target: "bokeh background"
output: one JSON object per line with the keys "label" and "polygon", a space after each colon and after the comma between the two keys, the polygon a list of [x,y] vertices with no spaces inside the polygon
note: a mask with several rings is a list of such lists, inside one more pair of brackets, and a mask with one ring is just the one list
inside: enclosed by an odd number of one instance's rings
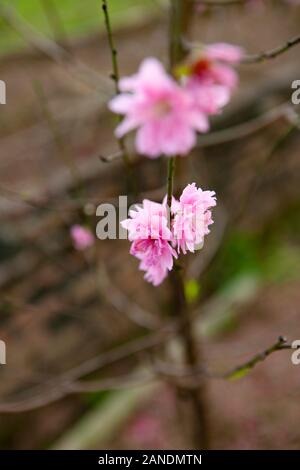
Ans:
{"label": "bokeh background", "polygon": [[[146,449],[182,448],[188,444],[178,422],[176,402],[172,387],[162,381],[136,386],[59,396],[68,373],[83,366],[82,377],[102,380],[139,370],[152,361],[145,351],[102,364],[103,353],[153,333],[167,317],[170,290],[167,282],[157,289],[145,284],[134,260],[128,256],[128,241],[98,241],[92,249],[84,253],[74,250],[70,236],[70,226],[87,221],[94,228],[96,224],[95,209],[102,202],[117,203],[117,197],[128,192],[122,161],[104,162],[103,157],[114,154],[118,149],[113,134],[116,119],[107,112],[106,104],[113,92],[111,65],[100,0],[0,0],[0,79],[7,83],[7,104],[0,109],[0,337],[7,345],[7,364],[0,367],[0,445],[1,449],[46,448],[112,448]],[[239,66],[240,86],[223,114],[213,120],[211,133],[199,138],[199,147],[179,166],[175,190],[194,180],[203,188],[217,190],[218,207],[214,214],[215,223],[203,251],[188,259],[186,270],[186,293],[196,313],[195,329],[201,334],[207,369],[221,372],[245,361],[274,342],[280,334],[291,340],[300,338],[300,281],[299,120],[282,115],[282,107],[291,105],[291,83],[300,78],[299,46],[275,59],[258,64]],[[246,375],[232,380],[210,380],[208,401],[213,449],[297,449],[300,443],[299,369],[291,363],[289,350],[273,355]],[[282,44],[300,32],[300,4],[296,1],[249,0],[244,4],[217,8],[197,7],[189,38],[206,43],[224,41],[243,46],[248,53],[256,53]],[[134,73],[143,57],[156,56],[167,64],[168,42],[168,1],[109,0],[121,75]],[[140,202],[145,195],[159,201],[165,194],[166,162],[161,160],[155,162],[133,157]]]}

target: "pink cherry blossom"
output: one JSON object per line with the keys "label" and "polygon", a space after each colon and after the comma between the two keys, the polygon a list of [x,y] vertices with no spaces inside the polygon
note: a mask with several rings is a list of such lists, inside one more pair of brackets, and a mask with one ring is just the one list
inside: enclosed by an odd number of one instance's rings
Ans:
{"label": "pink cherry blossom", "polygon": [[224,62],[232,64],[236,64],[240,62],[243,56],[243,50],[240,46],[233,45],[226,43],[216,43],[205,46],[205,50],[207,57],[211,60],[215,60]]}
{"label": "pink cherry blossom", "polygon": [[197,249],[202,247],[204,242],[204,238],[209,232],[209,225],[213,223],[210,208],[216,205],[215,193],[212,191],[204,191],[196,186],[195,182],[191,184],[187,185],[179,199],[179,204],[175,213],[173,223],[173,236],[178,252],[182,251],[184,254],[188,251],[193,252]]}
{"label": "pink cherry blossom", "polygon": [[155,286],[162,282],[173,267],[174,259],[178,256],[176,251],[185,253],[188,251],[192,252],[203,246],[204,238],[209,232],[209,225],[213,223],[210,209],[216,205],[215,193],[211,191],[203,191],[194,183],[186,186],[179,199],[173,198],[171,208],[172,217],[168,221],[167,198],[165,197],[162,204],[146,200],[142,204],[129,212],[129,218],[120,223],[128,230],[128,237],[132,244],[129,252],[140,261],[139,269],[146,272],[144,278]]}
{"label": "pink cherry blossom", "polygon": [[154,58],[147,58],[142,63],[137,74],[120,80],[119,87],[122,93],[111,100],[109,106],[112,111],[126,117],[116,129],[116,136],[120,138],[130,131],[137,129],[136,140],[136,147],[138,152],[151,158],[156,158],[163,154],[167,156],[185,155],[196,145],[196,132],[206,132],[209,127],[208,119],[205,112],[195,107],[193,99],[188,90],[180,86],[172,77],[168,75],[159,61]]}
{"label": "pink cherry blossom", "polygon": [[75,249],[80,250],[84,250],[88,248],[93,245],[95,240],[93,235],[90,231],[90,230],[82,226],[77,224],[72,226],[70,231],[71,237],[72,238]]}
{"label": "pink cherry blossom", "polygon": [[130,253],[140,260],[139,270],[145,271],[145,279],[150,282],[155,286],[161,284],[173,266],[173,258],[177,256],[176,252],[171,245],[172,238],[172,234],[168,226],[167,210],[163,204],[156,203],[148,200],[144,200],[143,205],[129,212],[130,217],[122,222],[122,226],[128,230],[128,238],[132,243]]}
{"label": "pink cherry blossom", "polygon": [[198,79],[198,83],[209,85],[221,85],[230,90],[236,87],[238,80],[238,75],[232,66],[239,63],[243,56],[243,49],[234,45],[223,43],[217,43],[213,44],[207,45],[196,51],[193,54],[190,67],[190,76]]}
{"label": "pink cherry blossom", "polygon": [[205,113],[209,115],[219,114],[224,106],[230,101],[231,93],[229,88],[225,86],[208,84],[204,84],[195,76],[191,76],[187,78],[185,84],[185,88],[190,94],[193,98],[194,105],[195,109],[200,112]]}

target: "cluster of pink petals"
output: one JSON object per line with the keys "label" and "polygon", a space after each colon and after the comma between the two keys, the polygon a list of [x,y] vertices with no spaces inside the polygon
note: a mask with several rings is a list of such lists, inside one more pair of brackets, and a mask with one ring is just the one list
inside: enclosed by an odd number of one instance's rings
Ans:
{"label": "cluster of pink petals", "polygon": [[150,282],[155,286],[159,285],[164,279],[173,266],[173,258],[177,256],[176,252],[171,245],[172,239],[172,233],[168,227],[167,208],[162,204],[156,203],[145,199],[142,206],[137,206],[135,210],[131,210],[129,214],[130,218],[123,221],[122,226],[128,230],[128,238],[132,243],[130,253],[140,260],[140,269],[146,272],[145,279]]}
{"label": "cluster of pink petals", "polygon": [[77,224],[72,226],[70,232],[74,247],[78,250],[82,251],[92,246],[93,245],[95,240],[93,235],[90,230],[86,228],[83,226]]}
{"label": "cluster of pink petals", "polygon": [[173,217],[169,217],[165,198],[162,204],[144,200],[142,205],[129,212],[130,217],[122,222],[122,226],[128,230],[128,238],[132,242],[130,253],[140,260],[140,269],[145,272],[145,279],[156,286],[162,282],[173,267],[174,258],[181,252],[185,253],[189,251],[193,252],[203,246],[204,238],[209,232],[209,225],[213,223],[210,208],[216,205],[215,193],[211,191],[203,191],[194,183],[188,185],[184,190],[179,200],[173,199],[171,211]]}
{"label": "cluster of pink petals", "polygon": [[[171,156],[178,155],[186,155],[195,146],[198,132],[207,132],[209,128],[208,114],[219,112],[220,108],[228,102],[229,94],[218,86],[205,85],[205,90],[198,90],[197,83],[187,86],[178,84],[165,70],[161,63],[152,57],[143,61],[137,74],[130,77],[122,78],[119,83],[121,93],[110,101],[109,108],[114,112],[125,117],[116,130],[116,136],[120,138],[130,131],[137,129],[136,138],[136,148],[138,153],[155,159],[161,155]],[[195,90],[199,95],[196,101],[194,94]]]}
{"label": "cluster of pink petals", "polygon": [[229,92],[237,86],[238,80],[237,72],[232,67],[240,62],[244,54],[243,49],[237,46],[225,43],[216,43],[210,45],[202,46],[199,50],[195,50],[192,55],[190,67],[191,68],[190,73],[191,77],[197,79],[199,85],[216,85],[223,86]]}
{"label": "cluster of pink petals", "polygon": [[186,186],[176,206],[173,223],[173,232],[177,247],[179,253],[181,250],[185,255],[187,251],[193,252],[198,249],[202,248],[204,242],[204,238],[209,232],[209,225],[213,224],[211,211],[209,209],[216,205],[216,201],[215,192],[211,191],[204,191],[200,188],[197,188],[195,182]]}

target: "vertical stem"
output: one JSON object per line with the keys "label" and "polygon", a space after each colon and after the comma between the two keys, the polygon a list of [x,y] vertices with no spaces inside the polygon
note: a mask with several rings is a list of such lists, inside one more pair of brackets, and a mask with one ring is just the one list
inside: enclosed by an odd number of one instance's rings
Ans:
{"label": "vertical stem", "polygon": [[[120,93],[119,86],[119,81],[120,78],[118,62],[117,54],[118,56],[117,50],[115,46],[114,39],[112,31],[111,23],[108,9],[107,0],[102,0],[102,7],[104,15],[106,29],[111,56],[112,66],[113,72],[111,76],[114,82],[115,90],[116,95]],[[128,181],[132,192],[135,192],[135,183],[133,179],[132,172],[131,164],[128,151],[124,137],[117,139],[124,163],[127,169],[128,175]],[[122,116],[118,114],[118,119],[119,123],[122,119]]]}
{"label": "vertical stem", "polygon": [[175,164],[176,162],[175,157],[173,157],[169,159],[168,166],[167,185],[167,205],[169,209],[169,213],[171,210],[172,199],[173,193],[173,184],[175,169]]}
{"label": "vertical stem", "polygon": [[185,51],[183,45],[183,39],[186,35],[188,31],[193,15],[193,2],[186,0],[170,0],[170,30],[169,34],[170,38],[169,45],[169,51],[170,65],[171,69],[184,57]]}
{"label": "vertical stem", "polygon": [[[176,265],[171,273],[170,278],[173,289],[173,310],[175,315],[179,317],[182,321],[183,326],[181,332],[182,340],[184,347],[185,362],[192,368],[196,368],[201,360],[200,351],[193,335],[193,326],[190,317],[189,306],[186,300],[184,286],[184,282],[180,271]],[[188,417],[191,430],[193,445],[194,449],[207,449],[209,446],[208,439],[205,392],[202,384],[196,389],[188,389],[184,390],[189,409]],[[171,0],[170,13],[170,66],[171,70],[184,56],[184,50],[182,46],[182,36],[186,34],[190,22],[192,10],[192,2],[187,2],[183,0]],[[170,212],[173,192],[173,184],[175,165],[175,158],[171,158],[168,164],[167,189],[167,202]]]}
{"label": "vertical stem", "polygon": [[[185,295],[184,284],[179,267],[175,265],[174,270],[170,273],[170,278],[173,288],[173,312],[182,322],[181,336],[184,349],[184,359],[186,364],[192,369],[198,369],[202,361],[200,346],[195,340],[193,333],[193,325],[190,316],[190,310]],[[204,384],[202,382],[197,388],[185,389],[179,389],[181,397],[186,400],[185,412],[188,429],[193,447],[196,449],[209,449],[209,444],[207,410],[206,392]]]}

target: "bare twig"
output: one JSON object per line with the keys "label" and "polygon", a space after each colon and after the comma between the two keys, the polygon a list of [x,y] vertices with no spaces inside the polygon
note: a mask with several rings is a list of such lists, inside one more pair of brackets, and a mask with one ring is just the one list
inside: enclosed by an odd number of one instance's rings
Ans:
{"label": "bare twig", "polygon": [[[36,387],[32,388],[24,399],[11,402],[0,402],[0,413],[18,413],[42,407],[48,405],[69,395],[83,390],[83,386],[77,384],[78,380],[109,365],[110,365],[134,355],[155,347],[169,340],[183,325],[179,322],[173,321],[155,332],[116,347],[95,357],[64,373],[52,380],[46,382]],[[125,382],[123,376],[121,382]],[[119,386],[122,384],[117,380]],[[105,386],[109,385],[106,381]]]}
{"label": "bare twig", "polygon": [[44,92],[43,87],[41,83],[37,81],[33,83],[35,92],[37,97],[44,117],[49,129],[51,133],[59,156],[64,163],[68,169],[73,180],[73,183],[76,188],[79,188],[79,193],[82,189],[82,182],[79,170],[74,160],[70,154],[61,133],[58,125],[54,117],[48,104],[46,96]]}
{"label": "bare twig", "polygon": [[253,369],[257,364],[266,360],[271,355],[277,351],[288,350],[293,349],[292,343],[288,343],[286,337],[279,336],[278,340],[272,345],[261,352],[254,355],[251,359],[240,365],[230,369],[229,371],[221,374],[206,370],[202,367],[195,367],[185,366],[173,367],[175,366],[156,359],[155,360],[152,365],[155,371],[161,376],[168,377],[174,380],[180,380],[180,383],[187,387],[195,388],[205,380],[208,379],[236,379],[241,378]]}
{"label": "bare twig", "polygon": [[189,0],[196,5],[208,7],[223,7],[237,5],[245,5],[250,0]]}
{"label": "bare twig", "polygon": [[250,370],[254,368],[258,363],[263,361],[272,354],[277,351],[289,349],[292,349],[292,344],[288,343],[285,337],[280,336],[276,342],[262,352],[257,354],[252,358],[246,362],[232,369],[221,376],[221,378],[231,379],[240,377],[247,374]]}
{"label": "bare twig", "polygon": [[[175,265],[170,274],[170,278],[173,294],[172,314],[176,316],[183,324],[180,334],[184,350],[184,360],[187,366],[194,368],[201,362],[200,350],[194,338],[191,314],[185,295],[184,283],[180,272]],[[186,390],[187,403],[184,406],[184,412],[188,412],[187,420],[191,436],[192,444],[195,449],[201,448],[206,449],[209,447],[207,424],[207,411],[205,401],[205,389],[203,383],[193,390]],[[170,2],[170,23],[169,44],[170,66],[171,72],[177,63],[183,59],[185,52],[181,37],[185,37],[192,19],[193,5],[187,4],[182,0],[174,0]],[[167,204],[171,215],[171,206],[173,194],[173,184],[175,168],[175,156],[169,160],[168,166],[167,183]]]}
{"label": "bare twig", "polygon": [[243,58],[242,63],[247,64],[255,63],[259,63],[264,61],[266,60],[273,59],[284,53],[293,47],[299,44],[300,44],[300,35],[297,35],[297,36],[289,40],[283,45],[277,47],[273,49],[256,54],[247,56]]}
{"label": "bare twig", "polygon": [[291,107],[291,102],[286,102],[273,108],[258,116],[244,123],[223,130],[212,132],[209,134],[201,136],[197,145],[200,148],[223,144],[225,143],[244,138],[258,131],[267,126],[271,123],[282,117],[286,117]]}
{"label": "bare twig", "polygon": [[102,155],[99,155],[99,159],[104,163],[109,163],[122,159],[122,155],[123,155],[121,151],[118,151],[106,156]]}
{"label": "bare twig", "polygon": [[[119,81],[120,77],[119,70],[117,55],[117,50],[115,46],[110,19],[109,11],[108,9],[107,0],[102,0],[102,7],[104,15],[105,23],[107,34],[111,57],[113,72],[111,76],[113,80],[115,87],[115,93],[117,96],[120,92],[119,87]],[[127,170],[128,178],[128,185],[132,193],[134,193],[136,185],[132,174],[132,169],[128,151],[125,138],[123,137],[117,138],[119,147],[125,166]],[[122,115],[118,115],[118,122],[121,122],[123,118]]]}
{"label": "bare twig", "polygon": [[78,79],[93,89],[100,91],[107,95],[110,95],[109,88],[109,82],[102,76],[82,62],[77,59],[68,51],[54,41],[38,32],[33,27],[17,14],[17,12],[11,7],[0,2],[0,17],[19,34],[22,36],[27,43],[69,71],[72,76],[78,80]]}
{"label": "bare twig", "polygon": [[69,51],[69,43],[66,31],[64,25],[62,21],[57,7],[54,0],[40,0],[42,6],[49,22],[49,24],[53,31],[55,41],[61,41],[64,45]]}
{"label": "bare twig", "polygon": [[126,315],[133,322],[138,325],[148,329],[156,329],[160,324],[159,319],[133,301],[119,289],[115,286],[110,278],[104,263],[102,263],[98,270],[98,285],[100,291],[107,301],[110,304],[119,312]]}

